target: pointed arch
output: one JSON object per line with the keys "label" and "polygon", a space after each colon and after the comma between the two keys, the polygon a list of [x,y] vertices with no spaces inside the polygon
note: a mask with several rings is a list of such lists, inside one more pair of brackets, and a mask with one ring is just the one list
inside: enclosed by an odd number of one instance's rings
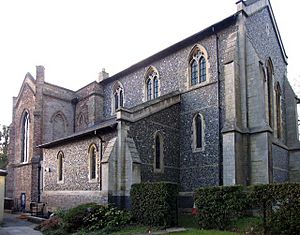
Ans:
{"label": "pointed arch", "polygon": [[203,116],[201,113],[196,113],[193,118],[193,129],[193,150],[195,151],[199,151],[204,149],[205,133],[205,124]]}
{"label": "pointed arch", "polygon": [[52,138],[53,140],[58,139],[64,137],[67,130],[68,123],[66,117],[62,111],[57,111],[57,112],[53,114],[50,120],[50,121],[52,124]]}
{"label": "pointed arch", "polygon": [[276,82],[275,89],[275,98],[276,116],[276,120],[277,134],[277,138],[280,139],[281,139],[282,135],[282,116],[281,101],[281,97],[282,93],[281,88],[279,82]]}
{"label": "pointed arch", "polygon": [[124,106],[124,100],[125,102],[124,95],[124,88],[121,82],[120,81],[116,81],[113,86],[112,93],[112,109],[113,113],[119,108]]}
{"label": "pointed arch", "polygon": [[164,144],[163,137],[160,131],[156,131],[154,135],[154,172],[157,173],[162,173],[164,168]]}
{"label": "pointed arch", "polygon": [[154,66],[149,66],[144,76],[145,82],[145,100],[147,101],[158,98],[160,95],[160,79],[158,71]]}
{"label": "pointed arch", "polygon": [[274,121],[273,104],[273,79],[274,81],[273,74],[274,76],[273,64],[271,58],[269,58],[266,63],[266,82],[267,87],[266,91],[267,103],[267,112],[268,122],[270,127],[273,128]]}
{"label": "pointed arch", "polygon": [[85,129],[83,128],[87,127],[87,123],[86,116],[83,112],[80,112],[77,117],[77,128],[80,130]]}
{"label": "pointed arch", "polygon": [[208,69],[209,67],[207,50],[201,45],[197,44],[191,50],[188,57],[188,63],[189,71],[188,82],[189,86],[194,86],[198,84],[205,83],[208,79],[208,74],[209,76]]}
{"label": "pointed arch", "polygon": [[64,155],[63,151],[59,151],[57,155],[57,182],[62,183],[64,179]]}
{"label": "pointed arch", "polygon": [[20,159],[22,163],[25,163],[29,161],[30,147],[30,114],[28,110],[26,108],[23,112],[21,122],[21,145],[22,143],[21,150],[21,159]]}
{"label": "pointed arch", "polygon": [[92,181],[97,179],[97,163],[98,149],[96,144],[94,143],[93,143],[89,146],[88,151],[88,157],[89,175],[89,180]]}

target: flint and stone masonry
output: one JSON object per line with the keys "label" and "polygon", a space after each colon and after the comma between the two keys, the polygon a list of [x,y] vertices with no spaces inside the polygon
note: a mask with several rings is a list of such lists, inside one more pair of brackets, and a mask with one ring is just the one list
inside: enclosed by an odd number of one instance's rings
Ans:
{"label": "flint and stone masonry", "polygon": [[[287,57],[269,0],[237,1],[237,12],[225,19],[141,61],[113,76],[102,70],[97,80],[76,91],[71,90],[45,82],[45,70],[43,66],[36,66],[36,79],[30,73],[26,74],[18,96],[13,99],[13,120],[10,130],[9,160],[6,195],[15,201],[15,207],[30,210],[30,202],[45,202],[50,210],[57,208],[67,208],[84,202],[113,203],[122,207],[130,207],[130,190],[133,183],[165,181],[176,183],[180,186],[181,196],[180,207],[192,207],[192,191],[199,187],[240,184],[245,185],[278,182],[300,182],[300,145],[298,137],[297,112],[296,108],[298,100],[287,79]],[[199,65],[197,72],[193,66],[196,57]],[[197,83],[191,82],[195,76],[199,76]]]}

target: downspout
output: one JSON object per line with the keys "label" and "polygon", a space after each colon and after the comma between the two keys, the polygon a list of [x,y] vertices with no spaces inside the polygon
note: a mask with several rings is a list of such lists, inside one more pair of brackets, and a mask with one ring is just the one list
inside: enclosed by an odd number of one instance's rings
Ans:
{"label": "downspout", "polygon": [[97,130],[95,130],[94,133],[97,138],[98,136],[99,141],[100,139],[99,154],[99,186],[101,192],[102,189],[102,163],[101,163],[103,155],[103,143],[105,143],[105,142],[100,135],[97,134]]}
{"label": "downspout", "polygon": [[219,128],[219,185],[223,185],[223,146],[221,128],[222,124],[221,105],[221,91],[220,76],[220,72],[219,53],[219,38],[216,32],[214,27],[212,27],[212,31],[214,32],[216,39],[216,46],[217,72],[217,78],[218,90],[217,94],[218,104],[218,110]]}

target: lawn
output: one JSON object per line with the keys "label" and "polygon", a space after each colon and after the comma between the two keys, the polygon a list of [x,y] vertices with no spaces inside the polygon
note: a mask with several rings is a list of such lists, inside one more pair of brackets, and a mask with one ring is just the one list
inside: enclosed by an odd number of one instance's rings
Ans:
{"label": "lawn", "polygon": [[173,235],[235,235],[239,233],[236,233],[224,231],[206,230],[194,229],[190,229],[184,232],[182,232],[170,233]]}

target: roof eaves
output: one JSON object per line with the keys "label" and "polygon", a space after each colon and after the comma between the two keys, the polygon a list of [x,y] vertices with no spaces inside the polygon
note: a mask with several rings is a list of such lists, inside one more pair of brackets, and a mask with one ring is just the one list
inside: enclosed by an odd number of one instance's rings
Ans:
{"label": "roof eaves", "polygon": [[159,59],[167,56],[173,53],[182,49],[191,44],[195,43],[204,38],[208,36],[212,35],[229,26],[234,24],[235,23],[237,18],[237,14],[234,14],[214,24],[195,34],[183,40],[178,42],[163,50],[137,63],[114,75],[102,81],[101,83],[108,83],[116,80],[119,78],[127,75],[134,71],[139,69]]}

